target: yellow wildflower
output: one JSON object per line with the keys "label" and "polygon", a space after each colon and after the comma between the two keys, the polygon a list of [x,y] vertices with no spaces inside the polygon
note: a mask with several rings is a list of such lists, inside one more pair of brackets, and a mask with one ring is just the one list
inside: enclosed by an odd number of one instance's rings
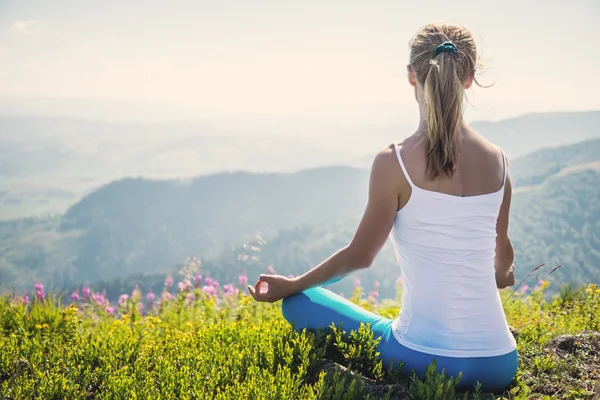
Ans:
{"label": "yellow wildflower", "polygon": [[589,284],[587,289],[586,290],[587,293],[590,294],[596,293],[600,292],[597,285],[593,284]]}
{"label": "yellow wildflower", "polygon": [[42,329],[42,325],[40,324],[36,324],[35,327],[37,329]]}

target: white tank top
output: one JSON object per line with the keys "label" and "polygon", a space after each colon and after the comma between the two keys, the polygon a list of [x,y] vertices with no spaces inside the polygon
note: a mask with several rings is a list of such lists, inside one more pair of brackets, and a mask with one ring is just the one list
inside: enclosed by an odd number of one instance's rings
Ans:
{"label": "white tank top", "polygon": [[435,355],[454,357],[485,357],[506,354],[516,349],[516,343],[509,330],[496,284],[494,262],[496,239],[496,223],[503,198],[506,175],[506,163],[503,155],[505,168],[503,185],[499,191],[482,195],[462,197],[421,189],[414,184],[408,174],[400,154],[399,147],[394,144],[399,163],[412,189],[411,197],[405,206],[397,212],[390,236],[404,279],[404,289],[402,297],[402,307],[398,317],[393,323],[393,333],[398,342],[411,349]]}

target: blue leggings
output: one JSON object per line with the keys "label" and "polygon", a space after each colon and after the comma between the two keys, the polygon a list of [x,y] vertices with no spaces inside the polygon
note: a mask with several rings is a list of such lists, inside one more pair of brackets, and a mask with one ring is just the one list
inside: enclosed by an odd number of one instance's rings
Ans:
{"label": "blue leggings", "polygon": [[455,377],[462,371],[462,377],[458,386],[459,390],[473,389],[477,382],[482,383],[482,390],[489,392],[500,392],[512,381],[516,373],[518,365],[517,350],[501,356],[464,358],[437,356],[412,350],[400,344],[393,335],[391,326],[393,321],[370,312],[322,287],[315,287],[284,299],[282,303],[283,316],[299,331],[305,328],[309,330],[326,329],[333,324],[342,324],[342,328],[347,332],[358,329],[361,322],[369,324],[375,338],[381,338],[377,350],[380,354],[384,369],[388,368],[392,362],[403,362],[402,374],[407,375],[414,370],[418,375],[423,376],[428,366],[436,359],[438,372],[445,370],[447,375]]}

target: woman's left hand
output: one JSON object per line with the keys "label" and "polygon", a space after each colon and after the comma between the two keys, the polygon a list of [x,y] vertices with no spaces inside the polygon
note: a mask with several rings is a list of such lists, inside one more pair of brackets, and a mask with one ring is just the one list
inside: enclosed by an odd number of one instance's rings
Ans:
{"label": "woman's left hand", "polygon": [[249,292],[256,301],[265,302],[275,302],[292,295],[298,292],[298,285],[295,279],[279,275],[261,275],[254,287],[250,285],[247,286]]}

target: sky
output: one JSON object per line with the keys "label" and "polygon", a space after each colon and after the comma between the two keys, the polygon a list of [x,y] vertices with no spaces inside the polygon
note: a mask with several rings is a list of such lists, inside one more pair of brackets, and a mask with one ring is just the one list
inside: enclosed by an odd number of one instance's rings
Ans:
{"label": "sky", "polygon": [[485,67],[479,77],[483,84],[495,84],[490,88],[473,88],[468,97],[475,107],[466,112],[469,118],[495,120],[532,112],[600,109],[600,23],[600,2],[596,0],[560,0],[554,3],[528,0],[480,1],[429,0],[424,2],[329,0],[221,0],[126,0],[0,0],[0,99],[40,98],[57,100],[98,99],[113,104],[144,103],[179,110],[204,118],[301,118],[372,123],[402,120],[417,113],[412,92],[405,78],[409,39],[427,22],[448,21],[463,24],[475,35]]}

